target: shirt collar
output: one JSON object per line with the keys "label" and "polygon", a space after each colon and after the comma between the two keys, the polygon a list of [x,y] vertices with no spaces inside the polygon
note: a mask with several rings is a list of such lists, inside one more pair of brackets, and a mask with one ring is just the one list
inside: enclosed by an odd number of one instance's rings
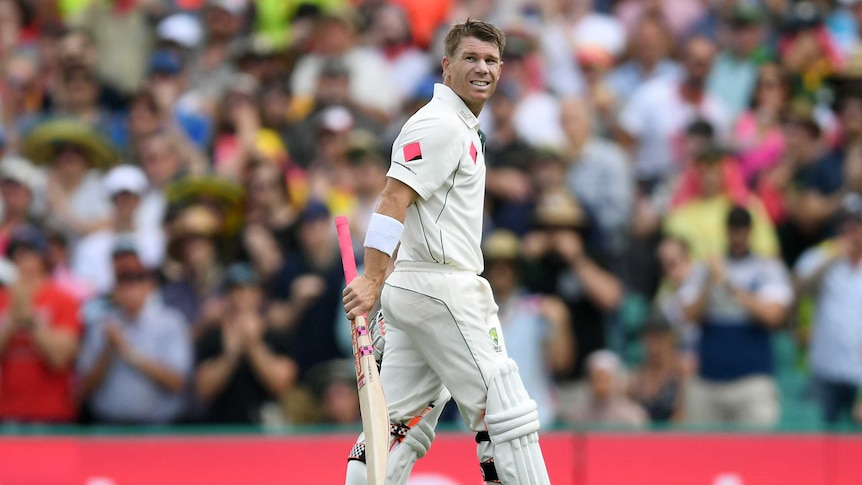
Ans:
{"label": "shirt collar", "polygon": [[479,121],[466,105],[462,99],[449,87],[440,83],[435,83],[434,88],[434,98],[439,99],[454,110],[465,125],[471,129],[476,129],[479,125]]}

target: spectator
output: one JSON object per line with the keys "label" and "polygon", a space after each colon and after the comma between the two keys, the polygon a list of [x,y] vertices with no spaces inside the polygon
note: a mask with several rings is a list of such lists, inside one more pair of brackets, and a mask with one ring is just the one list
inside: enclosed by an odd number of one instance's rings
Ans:
{"label": "spectator", "polygon": [[389,80],[390,84],[397,89],[399,105],[403,104],[430,72],[433,63],[427,53],[421,50],[414,44],[413,37],[405,10],[397,4],[383,2],[381,6],[375,11],[370,28],[369,36],[372,48],[380,54],[387,66],[386,72],[391,76]]}
{"label": "spectator", "polygon": [[858,351],[862,343],[862,290],[862,205],[862,197],[855,194],[846,198],[843,211],[841,231],[834,241],[810,249],[804,253],[797,263],[795,269],[798,284],[802,292],[814,295],[816,306],[810,343],[811,370],[817,384],[817,395],[823,420],[830,425],[848,421],[862,381],[862,354]]}
{"label": "spectator", "polygon": [[340,329],[348,328],[346,317],[340,306],[344,282],[338,247],[334,232],[334,225],[328,208],[322,202],[311,200],[300,215],[298,230],[299,251],[286,255],[285,262],[268,291],[270,299],[274,300],[274,307],[270,315],[274,326],[291,332],[295,340],[294,358],[298,364],[301,378],[316,364],[335,358],[347,357],[347,351],[339,342]]}
{"label": "spectator", "polygon": [[508,354],[517,363],[529,394],[538,404],[539,421],[548,428],[556,422],[557,413],[556,388],[553,382],[553,375],[569,372],[574,363],[576,344],[571,334],[570,315],[564,303],[555,296],[530,294],[521,284],[519,239],[512,233],[504,230],[497,230],[488,235],[483,244],[483,252],[485,259],[485,276],[489,282],[500,310],[501,340],[505,338]]}
{"label": "spectator", "polygon": [[815,232],[821,240],[835,233],[834,220],[840,209],[844,195],[849,192],[862,191],[862,128],[862,91],[858,90],[852,80],[847,80],[846,84],[838,92],[836,107],[842,134],[841,141],[835,148],[820,159],[814,169],[806,175],[796,211],[796,218],[802,230],[810,234]]}
{"label": "spectator", "polygon": [[599,350],[590,354],[586,360],[589,383],[588,391],[581,401],[565,412],[570,416],[563,419],[571,423],[584,424],[599,424],[608,426],[642,428],[648,424],[649,420],[647,413],[635,402],[626,395],[625,370],[623,364],[615,354],[608,350]]}
{"label": "spectator", "polygon": [[661,280],[659,288],[653,302],[654,312],[659,320],[669,323],[679,338],[680,349],[687,365],[691,367],[696,366],[698,339],[700,334],[700,330],[697,325],[687,319],[684,309],[682,287],[692,276],[695,265],[691,258],[689,247],[685,241],[674,237],[666,237],[658,244],[657,255],[661,268]]}
{"label": "spectator", "polygon": [[98,53],[98,76],[128,95],[140,87],[146,68],[146,61],[155,42],[154,33],[147,21],[148,9],[152,4],[136,0],[123,2],[120,7],[104,1],[93,1],[72,23],[88,33],[93,39]]}
{"label": "spectator", "polygon": [[391,95],[399,91],[391,86],[389,67],[379,52],[357,45],[354,41],[355,35],[353,21],[345,14],[324,14],[317,24],[315,35],[315,50],[299,59],[291,76],[291,90],[296,97],[311,97],[324,64],[329,60],[339,60],[344,63],[350,83],[350,99],[365,112],[382,121],[391,117],[398,105],[399,97]]}
{"label": "spectator", "polygon": [[0,162],[0,198],[2,198],[2,218],[0,218],[0,252],[5,253],[8,247],[10,237],[18,227],[28,222],[35,216],[39,215],[37,209],[38,203],[36,195],[44,189],[44,176],[26,159],[14,156],[6,156]]}
{"label": "spectator", "polygon": [[693,3],[686,0],[664,0],[657,2],[638,0],[623,0],[618,2],[614,9],[614,13],[622,22],[628,30],[632,29],[638,19],[648,16],[657,16],[665,19],[674,38],[679,39],[689,32],[694,26],[705,14],[706,3],[698,2]]}
{"label": "spectator", "polygon": [[171,235],[168,245],[168,253],[171,258],[162,268],[165,281],[163,292],[165,303],[179,310],[193,329],[193,335],[197,338],[211,325],[218,321],[223,311],[223,304],[219,296],[223,285],[224,265],[220,252],[220,244],[219,232],[222,224],[211,209],[203,205],[193,205],[183,209],[171,221],[169,226]]}
{"label": "spectator", "polygon": [[713,147],[703,151],[697,156],[693,165],[682,174],[675,198],[675,206],[668,214],[663,224],[665,233],[685,240],[690,246],[695,259],[717,256],[723,254],[727,245],[726,217],[733,205],[742,205],[749,211],[753,219],[753,238],[750,246],[755,253],[772,256],[778,255],[778,244],[775,231],[760,200],[750,194],[743,181],[735,161]]}
{"label": "spectator", "polygon": [[737,4],[727,21],[729,25],[728,46],[716,56],[707,84],[707,90],[719,99],[727,108],[731,117],[736,118],[748,105],[753,93],[758,73],[758,67],[770,57],[764,44],[765,36],[765,12],[756,4]]}
{"label": "spectator", "polygon": [[686,373],[683,362],[677,348],[677,340],[674,328],[669,323],[659,318],[646,324],[641,331],[644,354],[643,362],[633,372],[633,378],[629,387],[629,393],[633,400],[639,403],[647,413],[651,422],[655,423],[680,422],[684,421],[684,397],[683,390],[685,386]]}
{"label": "spectator", "polygon": [[[60,132],[44,151],[48,158],[28,157],[38,163],[47,163],[47,185],[45,190],[47,205],[45,222],[46,226],[64,233],[73,247],[86,234],[107,227],[110,221],[110,202],[105,194],[102,186],[100,169],[105,163],[98,154],[109,149],[100,138],[87,128],[76,122],[49,122],[44,125],[45,131],[59,127],[59,131],[67,129],[75,135],[65,137]],[[35,131],[25,139],[25,147],[28,139],[34,135]],[[23,150],[24,155],[29,151]]]}
{"label": "spectator", "polygon": [[483,130],[487,130],[486,153],[487,172],[486,177],[486,202],[489,218],[496,227],[510,230],[521,236],[528,231],[534,193],[529,168],[535,151],[521,138],[516,129],[514,117],[517,93],[503,86],[498,86],[495,96],[489,100],[490,109],[482,111],[490,114],[491,119],[487,122],[483,122]]}
{"label": "spectator", "polygon": [[232,83],[237,72],[236,67],[231,61],[230,56],[245,23],[248,3],[230,0],[206,0],[201,16],[205,35],[204,43],[190,63],[188,86],[191,95],[200,111],[204,113],[214,113],[225,92]]}
{"label": "spectator", "polygon": [[819,198],[814,187],[815,174],[821,169],[820,161],[827,149],[820,125],[809,115],[790,114],[783,124],[783,136],[785,145],[783,156],[777,165],[762,174],[756,186],[757,194],[764,203],[777,228],[782,256],[787,263],[792,265],[803,251],[823,240],[825,233],[814,221],[817,204],[814,200]]}
{"label": "spectator", "polygon": [[250,266],[243,264],[234,264],[227,269],[225,283],[227,288],[225,308],[216,325],[208,329],[201,337],[196,346],[196,366],[195,379],[197,396],[207,404],[206,421],[214,423],[260,423],[262,406],[267,402],[282,399],[292,387],[297,377],[297,365],[290,356],[288,336],[283,332],[275,331],[266,324],[263,295],[258,276]]}
{"label": "spectator", "polygon": [[691,423],[734,423],[753,426],[771,426],[779,420],[780,408],[778,393],[773,376],[774,364],[770,334],[785,322],[793,297],[793,290],[787,271],[779,261],[754,254],[751,246],[753,223],[752,215],[744,208],[734,207],[726,218],[729,246],[725,257],[711,259],[708,264],[699,265],[681,290],[686,319],[700,325],[699,354],[699,379],[692,380],[686,393],[686,416]]}
{"label": "spectator", "polygon": [[296,250],[296,228],[300,212],[291,202],[285,174],[275,165],[267,163],[259,163],[252,168],[247,185],[247,203],[244,226],[241,230],[242,245],[247,257],[255,268],[263,281],[267,283],[282,265],[284,255]]}
{"label": "spectator", "polygon": [[37,227],[28,224],[17,227],[13,232],[5,253],[14,265],[16,277],[11,282],[5,274],[0,292],[0,421],[49,422],[59,423],[73,421],[77,411],[72,388],[75,357],[78,351],[81,326],[78,316],[78,304],[75,298],[51,282],[47,258],[48,248],[44,235]]}
{"label": "spectator", "polygon": [[135,165],[120,165],[108,172],[103,180],[104,190],[111,199],[113,207],[113,219],[109,227],[89,234],[79,241],[74,251],[72,263],[74,273],[87,281],[102,292],[108,292],[114,285],[111,257],[114,246],[119,238],[128,238],[134,241],[139,256],[144,267],[151,271],[158,268],[164,259],[165,237],[160,226],[139,227],[136,223],[136,214],[143,196],[146,192],[148,183],[144,172]]}
{"label": "spectator", "polygon": [[357,390],[354,364],[352,359],[336,359],[331,361],[320,363],[310,370],[307,381],[316,405],[318,409],[315,418],[315,422],[343,425],[355,425],[361,421],[359,398]]}
{"label": "spectator", "polygon": [[682,70],[678,63],[670,57],[673,41],[664,21],[658,16],[642,16],[629,37],[629,50],[630,58],[611,71],[607,76],[607,85],[622,106],[641,85],[656,79],[674,79],[682,76]]}
{"label": "spectator", "polygon": [[158,295],[158,285],[152,273],[148,271],[138,254],[133,241],[120,239],[113,248],[114,285],[110,301],[101,312],[91,312],[78,362],[78,371],[81,376],[80,394],[93,418],[99,423],[128,424],[169,424],[182,418],[187,406],[183,393],[188,382],[193,363],[191,340],[185,319],[178,311],[164,305]]}
{"label": "spectator", "polygon": [[627,155],[621,147],[612,141],[597,136],[589,109],[585,102],[575,99],[567,99],[562,102],[562,124],[566,139],[566,155],[569,166],[566,176],[568,189],[581,201],[593,216],[605,238],[608,253],[616,258],[621,257],[625,249],[627,233],[633,206],[634,178]]}
{"label": "spectator", "polygon": [[751,186],[755,185],[760,175],[778,164],[784,155],[785,141],[782,125],[787,112],[791,87],[785,75],[778,64],[766,63],[758,69],[756,82],[754,83],[750,106],[737,119],[733,134],[733,144],[738,151],[737,156],[747,183]]}
{"label": "spectator", "polygon": [[588,244],[589,236],[588,220],[583,209],[572,196],[565,192],[556,191],[540,194],[535,211],[534,229],[524,236],[522,250],[525,261],[524,283],[527,289],[542,294],[556,295],[563,299],[571,315],[573,345],[577,345],[578,351],[575,367],[556,376],[561,383],[561,407],[569,404],[565,393],[576,387],[576,379],[583,375],[583,357],[594,351],[605,347],[606,316],[618,308],[623,292],[620,281],[607,270],[608,263],[604,252]]}
{"label": "spectator", "polygon": [[653,185],[671,174],[682,163],[679,145],[683,130],[697,118],[704,119],[712,124],[721,139],[728,131],[731,119],[724,104],[705,89],[715,53],[715,46],[704,37],[693,37],[685,43],[683,57],[684,75],[678,78],[657,80],[644,84],[633,94],[619,115],[619,126],[622,131],[618,134],[625,145],[634,148],[636,172],[638,179]]}

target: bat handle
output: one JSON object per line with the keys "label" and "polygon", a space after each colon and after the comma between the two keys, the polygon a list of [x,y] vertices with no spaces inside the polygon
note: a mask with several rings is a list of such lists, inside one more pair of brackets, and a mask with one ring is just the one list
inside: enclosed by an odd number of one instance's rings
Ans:
{"label": "bat handle", "polygon": [[342,215],[335,218],[335,223],[337,231],[339,244],[344,271],[345,279],[348,284],[357,277],[358,274],[353,250],[353,246],[347,217]]}

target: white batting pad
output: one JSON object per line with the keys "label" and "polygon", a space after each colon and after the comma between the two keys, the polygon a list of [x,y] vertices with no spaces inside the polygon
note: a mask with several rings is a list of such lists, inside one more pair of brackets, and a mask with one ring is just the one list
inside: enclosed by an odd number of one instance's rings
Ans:
{"label": "white batting pad", "polygon": [[494,446],[493,455],[498,476],[503,485],[551,485],[538,441],[539,422],[536,402],[530,398],[519,375],[517,364],[509,358],[492,378],[489,386],[485,420],[490,438]]}

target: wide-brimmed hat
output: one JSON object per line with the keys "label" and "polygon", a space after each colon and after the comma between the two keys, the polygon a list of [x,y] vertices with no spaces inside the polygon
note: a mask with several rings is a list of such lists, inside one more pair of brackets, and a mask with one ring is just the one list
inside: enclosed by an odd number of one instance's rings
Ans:
{"label": "wide-brimmed hat", "polygon": [[539,195],[537,200],[534,212],[533,225],[539,227],[574,228],[586,228],[589,224],[588,216],[583,207],[574,196],[565,190],[552,190]]}
{"label": "wide-brimmed hat", "polygon": [[243,212],[244,190],[242,186],[234,182],[216,176],[187,177],[171,184],[165,190],[169,209],[169,213],[178,214],[184,209],[194,205],[203,205],[215,209],[219,214],[222,220],[221,235],[229,236],[236,233],[242,225],[243,219]]}
{"label": "wide-brimmed hat", "polygon": [[37,164],[48,164],[52,162],[59,148],[66,145],[72,145],[81,149],[87,159],[92,165],[102,168],[112,166],[118,159],[118,153],[109,141],[88,124],[82,121],[69,118],[62,118],[45,121],[39,124],[23,137],[20,154]]}

